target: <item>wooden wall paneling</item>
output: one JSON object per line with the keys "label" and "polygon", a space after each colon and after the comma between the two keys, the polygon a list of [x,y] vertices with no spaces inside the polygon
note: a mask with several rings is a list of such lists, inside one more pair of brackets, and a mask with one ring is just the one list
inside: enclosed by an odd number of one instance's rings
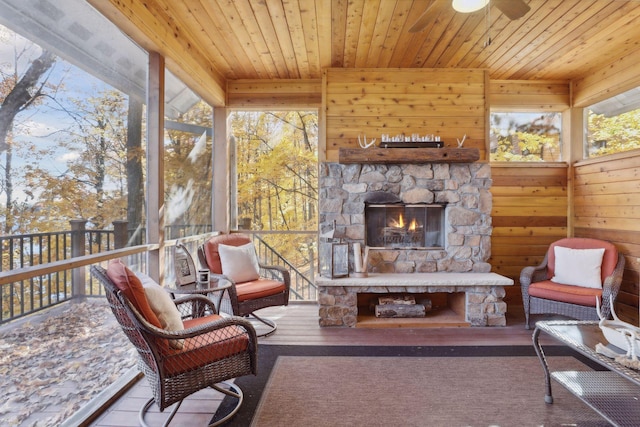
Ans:
{"label": "wooden wall paneling", "polygon": [[492,179],[493,183],[491,191],[493,197],[492,220],[493,227],[491,257],[489,261],[493,271],[511,278],[515,281],[516,285],[508,289],[506,299],[511,304],[522,305],[519,277],[523,267],[537,265],[542,261],[551,242],[567,236],[567,212],[568,206],[567,185],[567,164],[524,164],[492,163]]}
{"label": "wooden wall paneling", "polygon": [[229,81],[227,85],[227,106],[234,108],[260,108],[273,110],[278,108],[291,109],[295,108],[306,109],[312,107],[319,108],[321,104],[322,81],[318,79],[277,79],[275,80],[239,80]]}
{"label": "wooden wall paneling", "polygon": [[336,0],[331,2],[331,67],[341,67],[344,65],[347,25],[347,6],[350,2],[347,0]]}
{"label": "wooden wall paneling", "polygon": [[569,108],[571,104],[570,97],[570,85],[568,81],[528,81],[516,80],[512,81],[500,80],[490,80],[490,101],[492,108],[497,110],[510,111],[520,110],[529,111],[533,109],[548,111],[563,111]]}
{"label": "wooden wall paneling", "polygon": [[456,140],[467,134],[465,147],[479,148],[481,160],[486,158],[485,145],[486,120],[485,70],[397,69],[328,69],[326,73],[325,87],[326,95],[326,138],[327,160],[337,161],[339,148],[344,147],[358,148],[358,135],[380,139],[383,133],[394,136],[403,133],[408,136],[414,133],[440,135],[447,147],[457,147]]}
{"label": "wooden wall paneling", "polygon": [[640,153],[632,152],[618,155],[610,159],[606,158],[583,161],[575,165],[574,234],[578,237],[591,237],[611,241],[625,257],[626,262],[622,288],[615,308],[621,319],[638,325],[639,319],[638,309],[640,266]]}

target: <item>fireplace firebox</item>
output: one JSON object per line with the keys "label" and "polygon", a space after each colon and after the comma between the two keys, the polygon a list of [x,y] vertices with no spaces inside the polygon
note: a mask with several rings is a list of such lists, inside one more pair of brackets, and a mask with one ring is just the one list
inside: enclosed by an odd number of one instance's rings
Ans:
{"label": "fireplace firebox", "polygon": [[365,203],[365,244],[370,247],[395,249],[400,248],[429,248],[440,249],[444,247],[445,206],[440,204]]}

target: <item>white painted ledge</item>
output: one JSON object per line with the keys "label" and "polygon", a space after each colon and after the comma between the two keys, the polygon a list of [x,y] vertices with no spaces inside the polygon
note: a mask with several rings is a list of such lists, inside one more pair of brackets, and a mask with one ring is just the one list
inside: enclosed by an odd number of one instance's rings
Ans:
{"label": "white painted ledge", "polygon": [[362,278],[352,277],[337,278],[333,279],[320,276],[316,276],[315,281],[316,286],[322,286],[327,287],[336,286],[361,286],[365,287],[380,286],[392,287],[421,286],[433,286],[444,287],[448,286],[463,287],[486,286],[510,286],[514,284],[513,280],[507,277],[494,273],[477,273],[473,272],[463,273],[455,273],[437,272],[435,273],[369,273],[367,277]]}

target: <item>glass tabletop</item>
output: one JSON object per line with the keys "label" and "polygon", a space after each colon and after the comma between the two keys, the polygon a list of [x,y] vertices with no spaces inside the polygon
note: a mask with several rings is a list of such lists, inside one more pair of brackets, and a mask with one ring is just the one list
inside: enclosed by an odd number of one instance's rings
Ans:
{"label": "glass tabletop", "polygon": [[213,293],[225,290],[231,287],[231,283],[226,281],[221,283],[217,278],[211,278],[208,283],[203,283],[197,282],[180,286],[167,287],[167,291],[178,294],[204,294]]}
{"label": "glass tabletop", "polygon": [[605,346],[609,345],[596,321],[572,321],[559,320],[555,321],[540,321],[536,322],[536,329],[546,333],[604,367],[621,375],[636,384],[640,385],[640,372],[636,370],[629,368],[602,354],[596,352],[596,345],[600,343]]}

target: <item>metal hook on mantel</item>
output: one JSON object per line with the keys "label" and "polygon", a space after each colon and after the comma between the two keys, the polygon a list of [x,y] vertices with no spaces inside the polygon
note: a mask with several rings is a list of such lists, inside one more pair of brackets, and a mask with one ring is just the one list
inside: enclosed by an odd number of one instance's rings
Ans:
{"label": "metal hook on mantel", "polygon": [[376,138],[375,138],[369,142],[367,142],[366,137],[366,133],[364,136],[364,144],[361,140],[361,138],[359,134],[358,136],[358,140],[360,147],[364,149],[368,148],[374,144],[375,144],[376,140]]}

